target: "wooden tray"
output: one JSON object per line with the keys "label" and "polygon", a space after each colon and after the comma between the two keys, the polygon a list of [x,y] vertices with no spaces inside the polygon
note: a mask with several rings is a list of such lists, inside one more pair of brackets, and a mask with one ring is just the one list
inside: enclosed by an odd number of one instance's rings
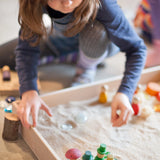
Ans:
{"label": "wooden tray", "polygon": [[[41,97],[48,105],[49,106],[55,106],[63,103],[64,104],[70,101],[75,101],[86,100],[94,97],[99,95],[100,91],[102,85],[106,84],[110,87],[108,88],[112,88],[116,89],[119,85],[121,81],[122,76],[118,76],[118,77],[109,78],[104,80],[87,85],[80,86],[80,87],[69,88],[57,91],[52,92],[41,96]],[[26,129],[22,127],[22,133],[21,131],[22,136],[26,142],[28,144],[39,160],[45,160],[43,159],[50,160],[62,160],[57,154],[54,150],[54,148],[51,148],[47,141],[41,135],[36,128]],[[144,70],[139,83],[141,84],[145,84],[151,81],[160,81],[160,67],[154,67],[152,68],[146,69]],[[16,108],[17,103],[14,103],[14,107]]]}

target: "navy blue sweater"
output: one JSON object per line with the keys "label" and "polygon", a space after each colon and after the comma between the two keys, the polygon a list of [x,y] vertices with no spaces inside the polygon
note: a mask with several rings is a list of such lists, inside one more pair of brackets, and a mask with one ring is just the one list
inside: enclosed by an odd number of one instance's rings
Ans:
{"label": "navy blue sweater", "polygon": [[[119,47],[121,51],[126,53],[126,59],[125,70],[123,78],[118,91],[128,95],[130,102],[131,100],[141,74],[141,72],[144,67],[146,56],[146,47],[142,39],[139,38],[139,37],[126,19],[123,13],[116,0],[101,0],[101,7],[98,12],[96,19],[102,23],[105,27],[108,33],[109,39]],[[20,85],[20,95],[26,91],[31,90],[37,90],[37,70],[38,60],[40,53],[39,46],[31,47],[27,41],[22,41],[19,37],[19,41],[15,51],[16,57],[16,69],[18,73]],[[116,61],[115,64],[116,66]]]}

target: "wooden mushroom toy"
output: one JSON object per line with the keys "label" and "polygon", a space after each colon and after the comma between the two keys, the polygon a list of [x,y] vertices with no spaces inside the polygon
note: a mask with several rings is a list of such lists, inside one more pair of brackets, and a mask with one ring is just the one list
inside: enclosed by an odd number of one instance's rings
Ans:
{"label": "wooden mushroom toy", "polygon": [[72,148],[70,149],[66,152],[65,157],[69,160],[78,160],[81,156],[82,155],[81,151],[75,148]]}

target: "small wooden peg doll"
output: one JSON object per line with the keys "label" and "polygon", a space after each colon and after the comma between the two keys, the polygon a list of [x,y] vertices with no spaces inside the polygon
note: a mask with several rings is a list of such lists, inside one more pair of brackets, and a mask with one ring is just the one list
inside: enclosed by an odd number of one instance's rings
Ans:
{"label": "small wooden peg doll", "polygon": [[108,92],[107,94],[108,90],[108,86],[107,85],[103,85],[105,86],[102,86],[100,95],[99,96],[99,102],[102,103],[106,103],[107,101],[107,96]]}
{"label": "small wooden peg doll", "polygon": [[139,105],[140,101],[140,97],[135,95],[133,96],[132,107],[134,111],[134,115],[138,115],[140,111],[140,106]]}

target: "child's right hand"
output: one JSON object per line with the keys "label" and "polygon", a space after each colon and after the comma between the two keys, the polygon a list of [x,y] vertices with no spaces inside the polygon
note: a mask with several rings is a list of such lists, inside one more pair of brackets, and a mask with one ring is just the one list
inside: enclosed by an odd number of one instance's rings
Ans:
{"label": "child's right hand", "polygon": [[[133,114],[134,113],[128,98],[127,95],[126,95],[123,93],[117,92],[112,101],[111,108],[112,106],[112,111],[111,118],[112,126],[115,127],[119,127],[125,124],[129,121]],[[118,109],[120,112],[120,114],[117,113]]]}
{"label": "child's right hand", "polygon": [[[52,116],[51,112],[49,108],[45,103],[38,95],[38,93],[34,90],[29,90],[31,91],[27,91],[22,94],[22,99],[18,108],[17,109],[17,114],[21,121],[24,127],[29,128],[32,126],[35,127],[37,123],[37,118],[39,109],[41,109],[45,111],[46,111],[46,113],[50,116]],[[30,124],[29,121],[29,117],[30,113],[32,115],[33,123],[34,124]]]}

